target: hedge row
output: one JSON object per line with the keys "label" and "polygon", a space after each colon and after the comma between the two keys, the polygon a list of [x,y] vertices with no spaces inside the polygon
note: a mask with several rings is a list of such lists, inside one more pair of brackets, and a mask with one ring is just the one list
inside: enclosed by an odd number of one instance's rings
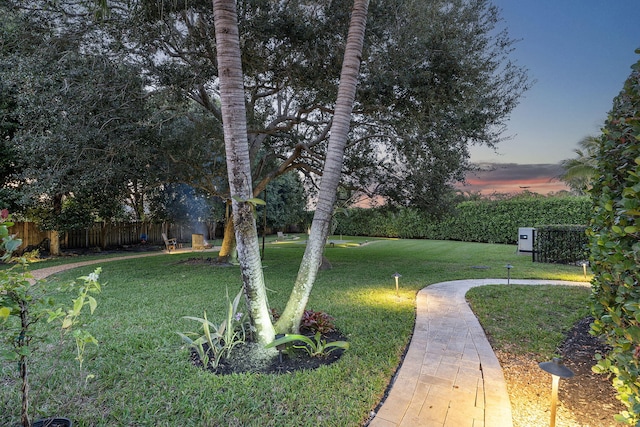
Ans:
{"label": "hedge row", "polygon": [[528,196],[501,200],[468,201],[459,204],[452,215],[439,219],[431,219],[417,210],[409,208],[393,209],[387,207],[366,209],[360,208],[349,210],[348,216],[338,215],[335,219],[337,223],[336,234],[382,237],[417,238],[512,244],[517,243],[519,227],[532,227],[553,224],[574,224],[585,225],[589,223],[591,205],[588,197],[532,197]]}
{"label": "hedge row", "polygon": [[593,312],[595,319],[592,328],[594,334],[603,335],[612,349],[595,367],[597,371],[613,375],[612,385],[617,389],[618,397],[627,409],[616,417],[627,425],[640,425],[640,61],[638,61],[619,96],[614,101],[613,108],[604,128],[597,160],[598,176],[592,190],[594,209],[590,233],[591,245],[591,263],[594,273],[593,286]]}
{"label": "hedge row", "polygon": [[587,254],[589,243],[588,237],[586,233],[587,225],[544,225],[536,227],[534,243],[534,261],[538,262],[568,264],[583,263],[587,258]]}

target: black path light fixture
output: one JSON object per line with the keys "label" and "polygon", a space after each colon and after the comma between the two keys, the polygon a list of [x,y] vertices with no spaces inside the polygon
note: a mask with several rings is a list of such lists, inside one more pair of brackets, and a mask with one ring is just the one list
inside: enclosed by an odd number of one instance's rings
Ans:
{"label": "black path light fixture", "polygon": [[[282,354],[284,349],[286,348],[286,344],[281,344],[275,347],[278,350],[279,354],[279,363],[282,364],[283,360]],[[276,334],[275,337],[276,340],[281,338],[285,337],[285,334]]]}
{"label": "black path light fixture", "polygon": [[559,382],[560,378],[570,378],[574,376],[573,372],[563,364],[561,358],[553,358],[552,361],[539,363],[539,367],[546,372],[550,373],[552,376],[552,389],[551,404],[550,427],[555,427],[556,412]]}
{"label": "black path light fixture", "polygon": [[510,270],[514,267],[510,264],[508,264],[504,267],[507,269],[507,279],[508,279],[507,283],[509,286],[510,282]]}
{"label": "black path light fixture", "polygon": [[396,296],[399,297],[399,278],[403,276],[397,272],[391,277],[393,277],[395,278]]}

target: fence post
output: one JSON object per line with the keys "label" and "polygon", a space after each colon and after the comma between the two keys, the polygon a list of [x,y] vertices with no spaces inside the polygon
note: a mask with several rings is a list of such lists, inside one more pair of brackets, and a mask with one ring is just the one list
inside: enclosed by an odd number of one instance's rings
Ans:
{"label": "fence post", "polygon": [[532,230],[532,262],[536,262],[536,256],[535,258],[536,250],[536,230],[534,227]]}

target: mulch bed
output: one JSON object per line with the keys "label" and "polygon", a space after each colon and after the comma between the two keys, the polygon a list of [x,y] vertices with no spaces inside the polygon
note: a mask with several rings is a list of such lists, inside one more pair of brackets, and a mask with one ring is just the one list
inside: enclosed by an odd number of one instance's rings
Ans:
{"label": "mulch bed", "polygon": [[[288,352],[265,358],[260,356],[263,352],[262,346],[252,342],[248,342],[235,347],[229,360],[222,360],[218,366],[214,368],[210,362],[206,369],[217,375],[225,375],[250,372],[268,374],[284,374],[302,370],[311,370],[334,363],[340,359],[344,351],[343,349],[336,349],[324,357],[311,357],[304,349],[292,349]],[[322,338],[328,342],[339,341],[348,341],[338,330],[324,335]],[[196,351],[192,349],[190,359],[195,366],[203,368],[203,363]],[[208,345],[204,344],[204,350],[207,351]]]}
{"label": "mulch bed", "polygon": [[[574,378],[560,380],[558,409],[556,419],[556,426],[587,427],[615,427],[623,425],[613,419],[614,415],[625,409],[623,404],[615,398],[616,393],[608,376],[593,373],[591,369],[596,363],[594,357],[596,353],[605,354],[610,349],[597,338],[589,334],[590,324],[594,319],[588,317],[578,322],[568,333],[565,340],[558,350],[563,359],[564,364],[574,372]],[[515,355],[507,352],[496,352],[505,375],[512,405],[514,427],[524,427],[549,425],[550,418],[551,376],[539,368],[538,363],[532,356]]]}

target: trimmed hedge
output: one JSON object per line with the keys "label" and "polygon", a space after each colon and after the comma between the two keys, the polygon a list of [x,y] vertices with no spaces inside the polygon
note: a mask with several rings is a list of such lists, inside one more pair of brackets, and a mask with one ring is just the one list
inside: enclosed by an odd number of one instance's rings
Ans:
{"label": "trimmed hedge", "polygon": [[593,220],[589,231],[591,242],[591,264],[594,272],[593,287],[593,312],[595,319],[591,329],[595,335],[604,335],[612,349],[593,369],[599,372],[613,374],[613,384],[618,393],[618,397],[627,408],[616,419],[630,425],[640,425],[640,61],[633,66],[633,70],[622,91],[614,101],[613,108],[605,125],[598,157],[598,169],[600,176],[596,181],[591,192],[593,200]]}
{"label": "trimmed hedge", "polygon": [[519,227],[534,227],[539,225],[574,224],[589,224],[591,205],[589,197],[568,197],[518,196],[510,199],[470,201],[459,203],[452,215],[441,219],[431,219],[417,210],[409,208],[395,209],[390,208],[350,209],[348,216],[339,218],[336,234],[383,237],[416,238],[492,243],[517,244]]}
{"label": "trimmed hedge", "polygon": [[587,226],[579,225],[545,225],[536,227],[534,243],[534,261],[538,262],[568,264],[574,264],[576,263],[586,261],[589,242],[586,232]]}

